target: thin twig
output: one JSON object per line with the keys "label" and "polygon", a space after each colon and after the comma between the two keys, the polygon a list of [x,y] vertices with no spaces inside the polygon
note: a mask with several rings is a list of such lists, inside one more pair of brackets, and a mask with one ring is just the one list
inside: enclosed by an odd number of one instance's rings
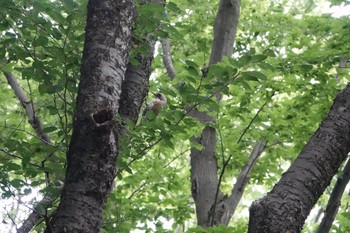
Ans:
{"label": "thin twig", "polygon": [[[248,125],[244,130],[240,137],[237,141],[237,143],[238,145],[245,134],[252,124],[259,114],[261,112],[268,102],[267,100],[259,109],[255,115],[251,120]],[[270,98],[275,94],[273,93],[271,97]]]}
{"label": "thin twig", "polygon": [[215,225],[214,224],[214,221],[216,205],[219,192],[220,188],[220,186],[226,167],[232,156],[232,154],[231,153],[229,157],[225,162],[224,155],[224,149],[222,136],[221,129],[219,123],[217,123],[218,125],[218,130],[221,147],[221,151],[223,162],[223,166],[220,174],[216,191],[213,208],[212,215],[211,226]]}
{"label": "thin twig", "polygon": [[[226,168],[233,155],[231,153],[230,155],[226,161],[224,161],[222,170],[221,170],[218,183],[214,201],[212,218],[211,221],[211,226],[215,225],[214,224],[214,221],[216,204],[219,192],[222,179]],[[239,144],[241,140],[254,121],[262,110],[266,105],[268,102],[267,100],[259,109],[255,115],[251,120],[248,125],[243,132],[237,142],[237,144]],[[219,137],[221,137],[221,141],[222,140],[220,128],[219,129]],[[272,95],[271,98],[273,95],[272,93]]]}
{"label": "thin twig", "polygon": [[[23,159],[22,157],[9,152],[5,149],[4,148],[0,148],[0,151],[4,152],[5,154],[14,158],[17,158],[21,160]],[[41,166],[30,162],[28,163],[33,166],[38,168],[42,168]]]}
{"label": "thin twig", "polygon": [[182,152],[176,156],[169,162],[165,165],[164,165],[163,169],[164,168],[168,167],[171,163],[186,153],[190,151],[189,149],[187,150],[186,150]]}
{"label": "thin twig", "polygon": [[149,183],[150,182],[144,182],[143,184],[139,186],[136,190],[135,189],[127,199],[130,199],[143,188],[143,187]]}
{"label": "thin twig", "polygon": [[[238,77],[240,73],[238,72],[236,75],[231,78],[225,83],[220,87],[215,90],[211,95],[207,96],[200,101],[199,101],[194,104],[188,109],[186,111],[180,118],[179,120],[175,122],[174,126],[177,126],[193,109],[197,107],[205,101],[213,97],[222,90],[225,86],[230,84],[232,82]],[[163,140],[163,138],[162,136],[159,138],[153,143],[141,150],[141,152],[136,155],[124,168],[118,170],[115,176],[115,177],[123,171],[124,171],[126,167],[130,166],[132,163],[141,158],[144,154],[146,151],[146,153]],[[166,132],[166,134],[170,134],[173,130],[173,128]]]}

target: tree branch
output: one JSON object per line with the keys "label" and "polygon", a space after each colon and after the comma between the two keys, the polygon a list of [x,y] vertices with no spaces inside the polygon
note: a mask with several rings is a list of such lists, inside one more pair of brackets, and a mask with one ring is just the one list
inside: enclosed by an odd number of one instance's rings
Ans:
{"label": "tree branch", "polygon": [[18,83],[16,77],[10,72],[4,72],[4,74],[9,84],[13,90],[17,98],[20,102],[25,110],[29,122],[35,131],[38,137],[45,143],[51,144],[51,141],[48,135],[44,132],[43,131],[43,127],[40,119],[36,116],[34,106],[31,100],[28,99],[25,93]]}
{"label": "tree branch", "polygon": [[[43,143],[51,145],[51,140],[49,136],[43,131],[43,127],[40,119],[36,116],[34,106],[31,100],[29,100],[25,93],[18,83],[16,77],[10,72],[3,72],[9,84],[13,90],[17,98],[20,102],[25,110],[29,122],[38,137],[41,139]],[[45,203],[52,203],[56,198],[46,195],[34,208],[32,212],[23,223],[17,232],[21,233],[25,233],[30,231],[37,223],[42,217],[42,216],[37,209]],[[56,179],[62,179],[60,174],[56,174]]]}
{"label": "tree branch", "polygon": [[[214,215],[219,216],[224,214],[216,206],[215,200],[222,201],[223,197],[222,193],[217,190],[219,183],[217,175],[217,161],[215,152],[216,142],[216,130],[208,124],[203,130],[200,138],[193,138],[193,140],[202,145],[204,149],[203,150],[191,149],[191,173],[192,195],[194,199],[196,207],[196,213],[199,226],[207,227],[212,225],[213,220],[209,217]],[[238,25],[238,21],[240,12],[240,0],[220,0],[218,11],[215,21],[214,30],[214,39],[211,51],[211,56],[209,62],[209,66],[221,61],[226,56],[231,56],[233,52],[233,46]],[[208,118],[208,114],[204,113],[200,114],[196,111],[191,115],[197,115],[199,121],[203,122],[208,119],[213,123],[213,119]],[[219,101],[221,98],[221,93],[217,92],[215,96]],[[215,224],[221,224],[221,222],[215,222]]]}
{"label": "tree branch", "polygon": [[108,196],[111,190],[116,171],[116,162],[119,151],[119,141],[116,118],[120,105],[119,101],[122,93],[122,84],[124,80],[129,56],[132,26],[134,21],[135,1],[89,0],[87,8],[87,17],[85,31],[85,38],[81,68],[81,73],[76,106],[74,115],[72,135],[67,154],[67,166],[64,186],[62,190],[59,206],[55,214],[47,222],[45,232],[99,232],[101,227],[101,220]]}
{"label": "tree branch", "polygon": [[[211,217],[211,224],[212,226],[216,225],[221,224],[227,225],[232,217],[239,202],[243,194],[245,187],[249,180],[249,175],[253,169],[258,159],[264,150],[267,142],[265,141],[262,142],[258,141],[255,145],[251,154],[246,164],[242,169],[238,177],[229,197],[223,197],[221,200],[217,201],[219,189],[218,187],[216,195],[215,204],[213,204],[210,217]],[[225,162],[223,170],[227,166],[227,162]],[[220,175],[219,182],[220,184],[221,182],[222,175]]]}
{"label": "tree branch", "polygon": [[[132,38],[133,47],[138,47],[143,46],[147,48],[147,52],[141,52],[136,54],[134,58],[138,61],[138,65],[134,65],[129,62],[125,73],[125,78],[122,84],[122,91],[121,96],[119,102],[120,106],[118,112],[122,119],[123,124],[129,120],[136,123],[138,118],[139,112],[144,101],[148,93],[149,89],[149,78],[152,72],[151,67],[154,58],[154,54],[155,40],[151,39],[153,31],[142,38]],[[141,4],[147,4],[153,3],[163,4],[163,0],[145,0]],[[124,132],[120,132],[121,134]]]}
{"label": "tree branch", "polygon": [[171,57],[170,44],[170,43],[169,39],[162,39],[161,42],[162,46],[163,54],[162,53],[164,67],[165,67],[168,74],[172,81],[174,79],[176,75],[176,71],[173,65]]}
{"label": "tree branch", "polygon": [[36,205],[30,214],[27,218],[22,224],[20,228],[17,229],[17,233],[27,233],[31,231],[31,230],[45,215],[40,212],[40,209],[45,209],[53,203],[55,199],[54,197],[47,195],[45,195],[43,199],[38,203]]}
{"label": "tree branch", "polygon": [[332,178],[336,173],[341,164],[346,158],[350,150],[350,83],[346,88],[337,95],[329,112],[314,134],[291,166],[282,176],[271,192],[270,192],[263,198],[253,203],[250,209],[249,232],[272,232],[270,233],[284,232],[286,228],[291,232],[300,232],[305,221],[313,206],[329,184]]}
{"label": "tree branch", "polygon": [[337,181],[330,196],[322,221],[319,226],[316,233],[326,233],[330,232],[331,227],[339,208],[343,194],[348,183],[349,183],[350,177],[350,159],[348,159],[348,160],[343,170],[343,171],[342,175],[338,177]]}
{"label": "tree branch", "polygon": [[225,224],[228,224],[235,211],[236,208],[243,194],[245,187],[249,180],[249,175],[265,148],[267,143],[267,141],[258,141],[255,145],[252,152],[249,157],[248,161],[244,167],[243,166],[242,170],[237,178],[237,180],[231,193],[231,194],[228,199],[228,206],[229,208],[228,215],[225,215],[223,220],[221,221]]}

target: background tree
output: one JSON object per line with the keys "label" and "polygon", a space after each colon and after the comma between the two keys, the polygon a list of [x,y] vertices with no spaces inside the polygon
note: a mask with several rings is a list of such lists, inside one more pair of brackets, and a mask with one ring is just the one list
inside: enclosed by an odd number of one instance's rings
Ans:
{"label": "background tree", "polygon": [[[192,136],[200,138],[203,128],[210,127],[217,131],[217,143],[213,151],[216,155],[220,197],[231,194],[233,183],[247,183],[242,200],[228,226],[233,232],[246,232],[248,226],[247,209],[252,201],[262,197],[277,181],[313,133],[328,111],[334,98],[347,82],[348,72],[343,64],[348,58],[348,40],[346,32],[349,24],[348,18],[337,18],[319,14],[321,3],[310,1],[299,1],[291,3],[276,1],[242,2],[239,24],[233,56],[210,66],[207,76],[203,77],[201,69],[208,66],[214,34],[213,26],[219,5],[217,1],[203,1],[195,2],[178,0],[164,4],[137,4],[137,16],[133,28],[132,47],[125,79],[135,86],[135,75],[140,75],[140,85],[130,91],[135,93],[121,97],[120,106],[126,107],[135,102],[134,111],[119,111],[127,137],[121,139],[115,184],[116,188],[111,193],[104,212],[102,230],[108,232],[129,232],[135,229],[143,231],[206,231],[200,228],[188,229],[196,225],[194,214],[194,203],[191,196],[189,157],[190,148],[200,151],[205,148],[200,144],[189,140]],[[40,118],[44,131],[50,138],[51,144],[44,143],[28,123],[28,118],[15,98],[11,88],[5,88],[0,96],[2,103],[0,149],[2,198],[13,201],[13,208],[9,205],[3,208],[4,220],[18,228],[26,217],[25,210],[37,214],[46,221],[58,207],[57,199],[61,180],[54,174],[64,174],[65,155],[71,135],[72,123],[83,43],[87,2],[74,1],[56,2],[1,1],[1,23],[0,54],[8,59],[1,69],[14,75],[34,107],[35,115]],[[153,59],[150,53],[154,40],[169,39],[171,58],[176,75],[170,79],[163,65],[160,46],[156,46],[150,90],[166,94],[168,98],[167,108],[156,119],[152,115],[135,127],[135,117],[148,88],[141,82],[148,83],[146,63]],[[348,197],[344,196],[333,229],[344,232],[348,227],[345,220],[348,212],[346,205]],[[239,176],[243,172],[252,168],[249,157],[258,149],[257,144],[266,142],[265,149],[249,177]],[[213,122],[201,122],[192,117],[188,110],[192,108],[207,114]],[[51,198],[49,203],[41,202],[34,211],[27,209],[42,198],[34,199],[38,192]],[[306,233],[315,230],[319,222],[313,223],[312,214],[304,228]],[[326,207],[327,191],[316,205],[316,211]],[[208,230],[227,232],[227,227],[219,226]],[[40,232],[46,226],[43,220],[34,229]],[[217,102],[216,95],[219,91],[222,96],[221,102]],[[2,83],[4,87],[7,81],[3,78]]]}

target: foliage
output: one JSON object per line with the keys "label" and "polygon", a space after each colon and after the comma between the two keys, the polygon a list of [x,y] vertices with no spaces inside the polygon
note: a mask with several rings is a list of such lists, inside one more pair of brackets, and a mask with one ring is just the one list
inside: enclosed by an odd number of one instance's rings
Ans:
{"label": "foliage", "polygon": [[187,232],[190,233],[219,233],[232,232],[236,232],[234,227],[229,227],[222,225],[218,225],[220,226],[211,227],[206,229],[198,226],[198,227],[193,228],[188,230]]}
{"label": "foliage", "polygon": [[[51,142],[45,143],[38,137],[28,122],[27,117],[21,106],[15,98],[13,91],[9,89],[3,77],[0,82],[4,88],[1,94],[1,102],[6,103],[2,108],[0,148],[1,170],[0,168],[2,198],[16,197],[20,199],[30,194],[32,198],[32,204],[40,200],[42,195],[46,194],[58,196],[57,188],[60,184],[52,174],[57,173],[64,174],[65,154],[67,150],[71,132],[71,122],[79,75],[79,69],[83,39],[83,30],[85,22],[85,3],[72,1],[57,2],[45,1],[15,1],[0,1],[0,25],[2,32],[0,38],[0,50],[1,58],[7,58],[7,64],[1,66],[1,71],[9,71],[15,74],[21,86],[25,91],[29,99],[34,103],[35,113],[42,121],[45,133],[49,135]],[[49,180],[45,174],[51,174],[49,178],[53,186],[45,187]],[[24,208],[27,213],[30,209]],[[41,195],[37,195],[39,191]]]}
{"label": "foliage", "polygon": [[[285,1],[242,1],[242,9],[234,56],[211,67],[206,78],[202,77],[201,70],[208,63],[213,35],[212,29],[218,1],[178,1],[167,1],[165,8],[155,4],[138,6],[138,15],[134,30],[134,38],[142,40],[150,34],[155,38],[171,38],[172,56],[177,75],[173,81],[169,79],[162,64],[159,46],[153,63],[154,75],[150,87],[152,91],[160,91],[168,96],[167,108],[157,118],[151,116],[136,125],[127,125],[129,136],[122,144],[115,189],[110,196],[105,212],[103,227],[103,232],[129,232],[136,229],[146,232],[169,232],[179,228],[191,229],[187,232],[245,232],[247,228],[247,209],[250,202],[264,195],[265,191],[271,188],[302,148],[327,112],[335,95],[349,79],[348,70],[338,66],[341,59],[349,59],[349,34],[350,22],[348,17],[336,18],[314,12],[317,1],[298,1],[290,5]],[[35,106],[36,114],[40,117],[51,140],[51,145],[42,143],[28,123],[24,112],[4,78],[0,79],[3,89],[0,94],[1,108],[0,157],[1,199],[31,197],[30,205],[37,200],[37,193],[55,195],[54,190],[46,186],[45,172],[62,174],[71,131],[71,124],[77,90],[81,55],[83,47],[86,1],[39,1],[7,0],[0,2],[0,55],[8,60],[1,70],[13,72]],[[220,173],[224,162],[233,155],[226,169],[221,187],[226,193],[230,193],[234,180],[246,162],[256,141],[268,140],[268,147],[254,169],[238,213],[229,227],[220,226],[208,229],[195,228],[194,210],[189,179],[189,148],[194,145],[188,139],[199,134],[205,125],[188,116],[187,106],[201,110],[210,110],[213,117],[217,119],[215,126],[218,131],[217,157]],[[347,231],[346,218],[349,210],[342,205],[335,227],[338,232]],[[141,46],[134,46],[129,60],[137,66],[136,54],[147,50]],[[217,91],[222,91],[223,100],[217,104],[214,96]],[[50,166],[49,160],[58,160],[61,166]],[[319,202],[325,207],[326,197]],[[30,211],[23,205],[22,212]],[[56,203],[48,211],[54,210]],[[9,216],[3,213],[8,221]],[[37,226],[39,232],[42,226]]]}

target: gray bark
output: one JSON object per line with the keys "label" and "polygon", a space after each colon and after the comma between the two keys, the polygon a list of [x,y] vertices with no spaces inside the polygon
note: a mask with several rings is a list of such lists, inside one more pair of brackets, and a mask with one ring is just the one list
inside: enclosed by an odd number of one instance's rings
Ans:
{"label": "gray bark", "polygon": [[292,233],[300,232],[307,216],[316,202],[330,183],[331,179],[336,173],[341,164],[346,158],[350,150],[350,83],[346,88],[338,94],[328,114],[292,165],[282,176],[271,192],[270,192],[263,198],[253,203],[250,209],[249,233],[277,233],[281,232]]}
{"label": "gray bark", "polygon": [[[141,42],[148,45],[148,51],[146,55],[141,54],[137,54],[136,59],[140,63],[137,65],[133,65],[130,63],[128,63],[127,68],[125,75],[125,79],[122,84],[122,91],[121,95],[119,113],[121,117],[124,124],[128,120],[136,123],[142,105],[148,93],[149,89],[149,79],[151,72],[151,65],[154,57],[153,57],[155,42],[154,40],[145,39]],[[137,41],[141,41],[139,37]]]}
{"label": "gray bark", "polygon": [[35,131],[36,135],[45,143],[50,144],[51,140],[48,135],[44,132],[43,131],[43,127],[41,121],[35,113],[34,105],[33,105],[32,101],[28,98],[23,90],[19,85],[15,76],[10,72],[4,72],[4,74],[8,82],[15,94],[17,98],[20,102],[25,110],[29,122],[32,127]]}
{"label": "gray bark", "polygon": [[214,64],[221,61],[225,56],[231,56],[234,50],[233,46],[235,41],[239,18],[241,1],[239,0],[220,0],[218,12],[215,20],[214,31],[214,40],[212,46],[211,55],[209,65]]}
{"label": "gray bark", "polygon": [[[135,47],[143,46],[148,48],[147,53],[138,53],[135,58],[139,64],[135,66],[128,62],[127,69],[125,75],[125,79],[122,84],[122,93],[121,93],[119,113],[122,119],[122,124],[129,120],[136,123],[142,105],[148,93],[149,89],[149,78],[152,72],[151,67],[154,56],[155,41],[151,33],[146,35],[145,34],[145,38],[133,38],[132,42]],[[163,4],[163,0],[143,0],[141,4],[145,4],[154,3]],[[142,19],[143,23],[146,19]]]}
{"label": "gray bark", "polygon": [[46,232],[100,232],[102,214],[115,174],[115,168],[118,140],[116,132],[116,116],[119,109],[119,101],[128,58],[134,9],[134,1],[90,0],[88,4],[87,22],[79,88],[78,92],[76,109],[73,122],[73,132],[67,155],[67,167],[65,183],[61,196],[60,204],[57,211],[47,225]]}
{"label": "gray bark", "polygon": [[[249,180],[249,176],[252,170],[265,148],[266,144],[266,142],[257,142],[254,147],[246,164],[242,169],[238,177],[230,196],[228,196],[225,200],[225,206],[226,210],[222,216],[219,215],[215,216],[214,220],[216,219],[220,219],[220,221],[216,220],[216,222],[219,222],[223,224],[228,225],[229,222],[232,217],[241,198],[244,192],[244,190]],[[220,207],[220,202],[216,205]]]}
{"label": "gray bark", "polygon": [[[192,139],[204,146],[204,150],[191,149],[191,173],[192,195],[194,199],[196,207],[197,223],[200,226],[207,227],[212,225],[213,214],[219,216],[227,214],[230,215],[229,213],[219,213],[220,210],[226,212],[228,209],[223,210],[215,207],[218,203],[214,203],[215,200],[222,201],[224,197],[220,190],[218,193],[219,182],[217,175],[217,162],[215,153],[216,141],[216,129],[209,125],[204,128],[200,138]],[[220,61],[226,56],[231,56],[233,51],[233,46],[237,29],[240,9],[240,0],[221,0],[219,6],[218,12],[215,20],[214,31],[214,38],[209,66]],[[208,118],[207,114],[201,114],[194,110],[194,112],[189,115],[199,116],[198,120],[205,122]],[[219,221],[215,221],[215,225],[224,223],[218,220]],[[213,213],[210,211],[214,209],[217,210]]]}
{"label": "gray bark", "polygon": [[[210,216],[211,216],[210,211],[215,199],[217,187],[219,182],[217,174],[217,162],[215,154],[216,133],[214,127],[206,126],[202,133],[202,138],[205,138],[207,140],[195,139],[205,148],[202,150],[198,150],[195,148],[191,148],[191,188],[192,196],[195,202],[197,219],[197,223],[199,226],[203,226],[207,227],[211,225]],[[220,193],[220,200],[223,193]]]}
{"label": "gray bark", "polygon": [[169,76],[172,80],[175,78],[176,74],[175,67],[174,69],[173,63],[171,58],[170,43],[169,39],[162,39],[161,42],[162,46],[163,54],[162,53],[164,67],[165,67],[167,72]]}

